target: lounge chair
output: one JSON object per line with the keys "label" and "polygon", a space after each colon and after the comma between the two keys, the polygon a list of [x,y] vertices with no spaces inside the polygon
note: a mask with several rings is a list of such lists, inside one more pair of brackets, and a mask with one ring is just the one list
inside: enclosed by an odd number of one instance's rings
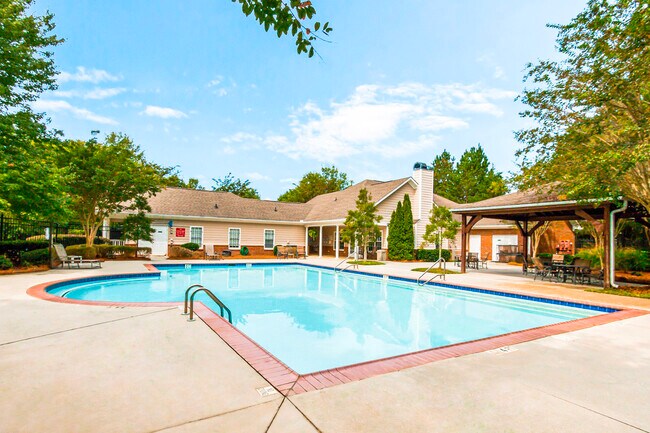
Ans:
{"label": "lounge chair", "polygon": [[101,261],[96,259],[85,259],[81,256],[73,255],[68,255],[65,249],[62,244],[58,243],[53,245],[56,254],[61,263],[62,268],[66,263],[70,269],[72,265],[76,265],[77,268],[80,268],[82,264],[89,264],[91,269],[96,266],[101,268]]}
{"label": "lounge chair", "polygon": [[222,259],[222,255],[217,250],[216,252],[213,244],[208,244],[210,245],[204,245],[204,251],[205,259],[209,260],[210,259],[215,259],[219,260]]}
{"label": "lounge chair", "polygon": [[306,259],[307,258],[306,249],[304,246],[298,246],[296,249],[296,258],[301,258],[301,257]]}
{"label": "lounge chair", "polygon": [[278,246],[277,249],[277,254],[276,256],[278,259],[283,258],[288,258],[288,248],[283,246]]}

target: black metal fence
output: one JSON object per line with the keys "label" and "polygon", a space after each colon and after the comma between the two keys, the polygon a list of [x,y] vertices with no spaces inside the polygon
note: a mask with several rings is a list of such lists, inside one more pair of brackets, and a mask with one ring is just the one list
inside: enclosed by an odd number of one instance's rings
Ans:
{"label": "black metal fence", "polygon": [[[72,222],[68,223],[61,223],[50,221],[45,221],[31,220],[9,217],[0,213],[0,241],[11,241],[37,239],[48,239],[51,237],[56,242],[61,235],[75,235],[84,236],[83,228],[81,224]],[[109,234],[108,239],[120,239],[122,234],[121,226],[117,225],[107,227],[103,227],[98,230],[98,236],[105,234]]]}

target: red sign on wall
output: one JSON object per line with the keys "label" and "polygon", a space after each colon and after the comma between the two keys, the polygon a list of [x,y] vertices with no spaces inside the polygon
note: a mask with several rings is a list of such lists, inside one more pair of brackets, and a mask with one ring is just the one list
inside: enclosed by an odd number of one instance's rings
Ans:
{"label": "red sign on wall", "polygon": [[184,228],[176,228],[175,237],[185,237],[186,235],[186,229]]}

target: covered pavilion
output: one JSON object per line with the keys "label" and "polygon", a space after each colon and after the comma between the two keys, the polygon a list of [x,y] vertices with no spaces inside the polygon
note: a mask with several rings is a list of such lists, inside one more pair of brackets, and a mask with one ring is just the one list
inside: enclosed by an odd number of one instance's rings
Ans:
{"label": "covered pavilion", "polygon": [[466,266],[469,235],[475,224],[483,218],[490,218],[514,222],[524,239],[523,259],[525,268],[528,262],[529,237],[546,221],[559,221],[582,220],[593,225],[597,231],[603,233],[604,255],[603,267],[604,275],[603,286],[608,287],[612,286],[614,271],[613,249],[614,247],[613,236],[616,218],[633,218],[646,227],[650,227],[650,216],[642,206],[626,200],[615,201],[571,200],[553,191],[549,187],[544,190],[534,189],[517,192],[473,203],[461,205],[450,211],[461,216],[461,272],[466,272]]}

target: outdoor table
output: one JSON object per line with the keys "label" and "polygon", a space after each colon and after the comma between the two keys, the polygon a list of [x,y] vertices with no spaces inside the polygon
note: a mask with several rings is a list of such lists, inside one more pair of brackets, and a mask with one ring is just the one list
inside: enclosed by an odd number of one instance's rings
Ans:
{"label": "outdoor table", "polygon": [[[560,271],[562,275],[562,281],[566,283],[569,273],[572,277],[572,283],[575,284],[576,282],[576,278],[578,269],[582,268],[582,266],[575,265],[559,264],[553,264],[552,266]],[[559,281],[559,276],[558,279]]]}

